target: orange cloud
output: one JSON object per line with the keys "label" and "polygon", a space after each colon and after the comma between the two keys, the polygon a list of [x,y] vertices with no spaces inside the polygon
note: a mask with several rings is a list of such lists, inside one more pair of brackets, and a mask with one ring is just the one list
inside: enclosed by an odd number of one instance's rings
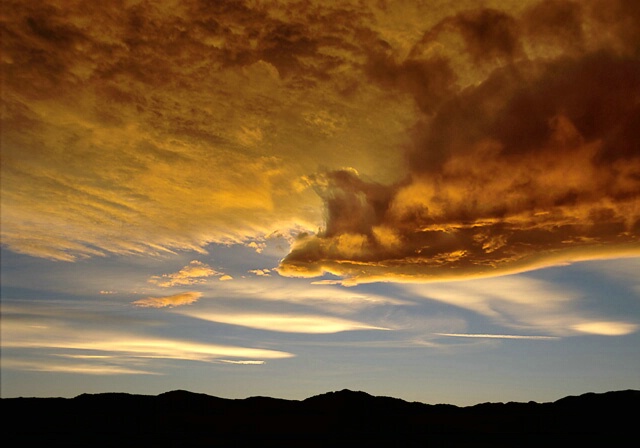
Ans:
{"label": "orange cloud", "polygon": [[360,330],[390,330],[387,328],[379,327],[351,320],[330,316],[306,314],[279,314],[261,313],[211,312],[196,310],[181,310],[180,313],[185,315],[203,320],[241,326],[263,330],[290,333],[324,334]]}
{"label": "orange cloud", "polygon": [[150,297],[132,302],[134,306],[138,307],[155,308],[174,307],[186,305],[189,305],[198,301],[203,294],[199,292],[187,292],[164,297]]}
{"label": "orange cloud", "polygon": [[166,287],[198,284],[205,283],[207,277],[218,276],[229,277],[224,275],[224,274],[213,269],[208,265],[197,260],[193,260],[186,266],[181,269],[177,272],[160,276],[154,276],[148,281],[162,287],[168,288]]}
{"label": "orange cloud", "polygon": [[[580,259],[639,254],[639,218],[640,164],[638,122],[640,16],[631,1],[619,0],[505,2],[502,6],[469,8],[457,1],[438,8],[422,3],[394,5],[386,2],[288,2],[198,1],[139,3],[117,6],[108,3],[49,0],[36,7],[27,2],[5,1],[2,62],[2,243],[8,250],[63,261],[113,254],[159,254],[185,250],[203,252],[208,243],[243,244],[261,252],[266,234],[300,235],[278,270],[283,275],[317,276],[326,271],[345,277],[345,282],[453,278],[506,273]],[[159,278],[160,283],[185,285],[206,277]]]}
{"label": "orange cloud", "polygon": [[[406,60],[399,64],[381,55],[370,69],[372,79],[412,95],[424,115],[415,125],[413,142],[407,149],[407,175],[392,185],[362,179],[352,170],[328,171],[311,179],[325,203],[327,222],[318,234],[301,236],[278,268],[281,274],[291,276],[317,276],[326,272],[345,277],[344,283],[390,280],[398,281],[429,280],[499,275],[584,259],[640,255],[640,163],[637,96],[640,92],[640,66],[637,43],[624,45],[622,36],[632,32],[622,22],[640,23],[640,15],[617,2],[610,20],[615,42],[584,35],[576,27],[572,32],[583,41],[564,52],[562,42],[547,38],[554,32],[558,16],[604,27],[597,15],[602,3],[590,3],[588,8],[562,2],[544,2],[528,9],[519,18],[493,9],[465,12],[446,18],[427,32]],[[486,79],[461,89],[454,68],[464,66],[465,60],[486,67]],[[465,50],[463,59],[426,49],[442,47],[450,34],[459,36]],[[534,31],[542,16],[551,20],[546,29]],[[541,49],[551,46],[560,51],[540,55]]]}
{"label": "orange cloud", "polygon": [[[303,177],[323,166],[357,165],[392,179],[402,157],[381,159],[387,148],[403,139],[403,129],[413,120],[410,100],[391,98],[377,85],[360,84],[363,53],[371,38],[358,35],[356,22],[366,29],[371,16],[354,5],[307,7],[285,3],[258,6],[230,0],[205,4],[194,0],[120,6],[49,0],[36,7],[22,2],[4,3],[2,122],[2,242],[13,251],[63,261],[110,254],[159,254],[181,250],[202,251],[209,242],[246,244],[261,252],[260,238],[277,231],[286,235],[300,228],[316,229],[322,217],[320,200],[302,182]],[[380,138],[374,131],[383,128],[390,133]],[[385,101],[385,111],[375,107]]]}

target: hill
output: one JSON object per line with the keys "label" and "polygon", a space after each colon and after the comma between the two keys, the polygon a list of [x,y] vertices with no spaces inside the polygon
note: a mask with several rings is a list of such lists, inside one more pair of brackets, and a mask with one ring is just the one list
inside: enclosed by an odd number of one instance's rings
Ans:
{"label": "hill", "polygon": [[265,446],[294,447],[347,446],[395,446],[446,447],[469,446],[554,446],[562,444],[615,445],[635,436],[636,411],[640,404],[640,390],[629,390],[567,397],[551,403],[485,403],[467,407],[442,404],[431,405],[347,390],[319,395],[300,401],[261,397],[242,399],[226,399],[180,390],[154,396],[119,393],[83,394],[73,398],[1,398],[4,440],[13,440],[16,446],[33,446],[57,444],[68,446]]}

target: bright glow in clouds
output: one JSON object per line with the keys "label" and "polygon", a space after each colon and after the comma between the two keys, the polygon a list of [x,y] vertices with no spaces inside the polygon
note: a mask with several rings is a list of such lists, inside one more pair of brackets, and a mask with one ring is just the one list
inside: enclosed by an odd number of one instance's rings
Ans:
{"label": "bright glow in clouds", "polygon": [[406,285],[413,294],[467,309],[488,317],[497,323],[511,328],[532,331],[541,331],[559,336],[575,335],[579,332],[606,335],[621,335],[633,333],[640,327],[635,323],[621,321],[601,321],[576,308],[581,297],[573,290],[563,289],[546,282],[525,277],[512,275],[496,278],[444,283],[433,283],[426,285]]}
{"label": "bright glow in clouds", "polygon": [[55,359],[36,361],[19,361],[10,359],[3,362],[4,368],[25,371],[34,371],[56,373],[67,373],[87,375],[158,375],[152,371],[137,369],[129,367],[108,365],[75,363],[57,363]]}
{"label": "bright glow in clouds", "polygon": [[[114,254],[162,255],[188,250],[204,253],[209,243],[238,244],[262,253],[271,234],[285,235],[295,242],[277,270],[281,275],[312,277],[332,272],[349,284],[380,281],[424,281],[502,275],[570,261],[640,255],[639,227],[640,162],[636,99],[640,91],[638,13],[631,1],[613,0],[500,2],[469,8],[454,1],[435,5],[395,5],[373,2],[271,2],[257,4],[234,1],[137,3],[120,6],[49,0],[36,8],[24,2],[6,1],[3,41],[2,241],[11,251],[65,261]],[[232,276],[192,263],[180,271],[152,280],[163,286],[199,284],[215,274],[228,281]]]}
{"label": "bright glow in clouds", "polygon": [[199,292],[187,292],[165,297],[156,297],[158,298],[150,297],[145,299],[141,299],[133,302],[134,306],[141,307],[160,308],[187,305],[194,303],[203,295]]}
{"label": "bright glow in clouds", "polygon": [[[95,374],[114,374],[131,373],[138,370],[142,373],[152,369],[150,359],[166,359],[211,362],[221,359],[234,358],[247,359],[280,359],[292,357],[293,354],[279,351],[193,342],[131,334],[117,334],[99,330],[69,333],[63,326],[45,326],[35,325],[29,326],[10,320],[4,320],[2,331],[2,342],[3,350],[21,349],[25,350],[52,351],[53,356],[44,361],[24,365],[28,369],[76,372],[86,372],[93,369],[86,363],[69,362],[62,365],[59,358],[64,357],[73,360],[79,357],[86,361],[87,356],[98,354],[100,362],[93,368]],[[127,364],[136,365],[140,368],[131,370]],[[141,368],[148,364],[147,369]]]}
{"label": "bright glow in clouds", "polygon": [[257,329],[289,333],[301,333],[318,334],[357,330],[388,330],[388,328],[377,327],[336,317],[315,315],[260,314],[246,313],[239,313],[227,314],[219,312],[211,313],[188,310],[179,310],[178,313],[201,319],[221,323],[244,326]]}
{"label": "bright glow in clouds", "polygon": [[581,332],[599,335],[612,336],[618,336],[630,334],[636,331],[640,328],[640,325],[631,323],[619,322],[604,322],[596,321],[594,322],[587,322],[573,325],[573,329]]}
{"label": "bright glow in clouds", "polygon": [[194,260],[177,272],[160,276],[155,276],[150,279],[149,282],[165,288],[176,286],[189,285],[205,283],[207,277],[224,275],[216,271],[206,264],[196,260]]}

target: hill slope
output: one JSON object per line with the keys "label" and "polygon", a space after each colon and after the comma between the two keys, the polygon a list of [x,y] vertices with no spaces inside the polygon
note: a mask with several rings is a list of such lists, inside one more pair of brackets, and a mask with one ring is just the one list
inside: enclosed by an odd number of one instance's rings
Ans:
{"label": "hill slope", "polygon": [[481,446],[550,446],[581,443],[591,446],[598,443],[611,444],[635,435],[635,412],[640,404],[640,390],[631,390],[567,397],[552,403],[487,403],[466,407],[412,403],[389,397],[375,397],[363,392],[344,390],[311,397],[302,401],[255,397],[239,400],[225,399],[184,391],[172,391],[155,396],[109,393],[92,395],[84,394],[72,399],[56,398],[13,398],[0,400],[5,440],[13,440],[20,446],[60,443],[70,446],[243,446],[249,445],[272,446],[426,446],[430,447]]}

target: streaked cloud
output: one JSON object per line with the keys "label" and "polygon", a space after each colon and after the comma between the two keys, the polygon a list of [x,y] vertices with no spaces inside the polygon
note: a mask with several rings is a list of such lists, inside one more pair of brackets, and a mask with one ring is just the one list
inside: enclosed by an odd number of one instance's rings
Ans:
{"label": "streaked cloud", "polygon": [[559,339],[559,337],[553,336],[529,335],[516,335],[494,334],[487,334],[465,333],[434,333],[435,335],[448,337],[469,338],[492,339],[512,339],[535,340],[554,340]]}
{"label": "streaked cloud", "polygon": [[3,368],[10,370],[33,371],[57,373],[67,373],[89,375],[157,375],[158,373],[148,370],[127,367],[114,365],[106,365],[72,362],[57,362],[53,359],[34,361],[30,361],[11,359],[3,358]]}
{"label": "streaked cloud", "polygon": [[[600,317],[591,310],[581,309],[579,305],[583,295],[579,290],[565,288],[558,285],[520,275],[494,278],[441,283],[431,283],[427,285],[407,285],[408,290],[420,297],[435,300],[475,312],[487,317],[496,324],[529,333],[545,334],[551,336],[575,336],[587,333],[605,335],[623,335],[633,333],[640,328],[638,324],[624,320],[611,320]],[[469,333],[459,332],[440,332],[461,337]]]}
{"label": "streaked cloud", "polygon": [[197,302],[201,297],[203,293],[190,291],[190,292],[181,293],[164,297],[150,297],[137,300],[131,303],[136,307],[149,308],[156,308],[173,307],[187,305]]}
{"label": "streaked cloud", "polygon": [[[136,340],[124,341],[118,336],[117,340],[105,341],[96,341],[85,343],[67,344],[64,348],[121,352],[126,355],[145,358],[158,358],[188,360],[208,362],[223,357],[280,359],[294,356],[293,354],[280,351],[212,344],[194,343],[186,341],[143,338]],[[113,348],[115,343],[119,344],[118,350]]]}
{"label": "streaked cloud", "polygon": [[323,334],[359,330],[390,330],[387,328],[379,327],[356,321],[337,317],[315,314],[306,314],[280,313],[276,314],[264,313],[226,312],[222,311],[210,312],[198,310],[181,310],[178,313],[199,319],[215,322],[277,332],[291,333]]}
{"label": "streaked cloud", "polygon": [[61,311],[47,307],[26,306],[21,304],[7,307],[3,306],[2,329],[2,359],[3,369],[14,368],[20,370],[28,370],[107,375],[132,374],[160,374],[158,360],[193,361],[212,363],[220,360],[233,361],[259,361],[292,358],[294,354],[277,350],[173,338],[167,335],[160,337],[148,333],[149,326],[154,327],[158,323],[138,321],[134,332],[124,321],[117,326],[112,317],[99,314],[90,315],[85,311],[75,311],[68,309]]}
{"label": "streaked cloud", "polygon": [[229,364],[244,365],[261,365],[265,364],[265,361],[261,360],[224,360],[220,359],[222,360],[218,360],[218,362]]}
{"label": "streaked cloud", "polygon": [[362,65],[374,33],[356,31],[373,26],[370,13],[354,4],[305,6],[276,2],[256,6],[233,0],[204,3],[197,0],[119,5],[47,0],[38,7],[14,0],[4,4],[3,62],[2,173],[2,241],[11,250],[29,255],[67,261],[116,253],[159,255],[184,250],[203,251],[207,243],[242,244],[261,252],[264,248],[263,238],[277,231],[284,235],[317,228],[322,220],[321,201],[302,179],[321,165],[333,169],[349,164],[386,179],[395,179],[402,156],[389,157],[388,148],[406,139],[404,131],[414,118],[411,99],[390,97],[382,87],[362,82]]}
{"label": "streaked cloud", "polygon": [[[8,349],[22,348],[66,350],[70,353],[77,351],[85,351],[89,353],[102,353],[114,358],[121,358],[152,359],[156,358],[188,360],[207,362],[220,358],[279,359],[295,356],[289,353],[279,351],[185,341],[177,339],[157,338],[148,336],[97,331],[86,334],[82,336],[77,333],[71,336],[65,336],[63,327],[50,327],[44,329],[17,329],[15,323],[3,322],[3,341],[3,347]],[[49,336],[43,338],[44,333]]]}
{"label": "streaked cloud", "polygon": [[285,309],[293,305],[309,307],[327,313],[345,316],[362,310],[393,305],[405,305],[410,306],[411,302],[389,295],[355,290],[336,285],[323,285],[309,284],[305,281],[294,281],[285,278],[268,276],[246,277],[237,281],[220,283],[203,288],[204,294],[212,299],[209,303],[226,303],[231,306],[235,300],[247,299],[266,303],[289,303],[281,306]]}

